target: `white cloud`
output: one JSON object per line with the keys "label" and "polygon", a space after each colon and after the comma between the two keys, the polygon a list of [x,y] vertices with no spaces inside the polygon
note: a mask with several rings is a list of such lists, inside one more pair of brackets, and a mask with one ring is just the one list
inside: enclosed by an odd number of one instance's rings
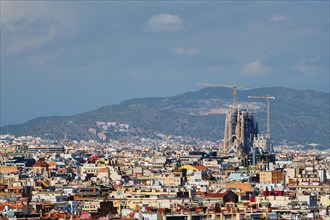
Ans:
{"label": "white cloud", "polygon": [[274,22],[278,22],[285,21],[289,18],[285,15],[281,14],[279,14],[272,16],[270,19],[270,21]]}
{"label": "white cloud", "polygon": [[1,51],[5,53],[3,54],[12,55],[17,54],[44,46],[54,40],[58,34],[57,27],[58,21],[53,18],[45,17],[41,17],[35,20],[31,20],[24,18],[16,21],[5,23],[7,24],[2,25],[3,29],[3,38],[4,46]]}
{"label": "white cloud", "polygon": [[190,56],[194,55],[199,51],[195,48],[191,48],[177,47],[179,48],[174,48],[174,50],[177,54],[181,55]]}
{"label": "white cloud", "polygon": [[298,71],[302,73],[306,76],[311,76],[315,75],[319,70],[320,72],[320,67],[317,65],[316,65],[319,60],[319,57],[315,56],[317,57],[312,57],[305,59],[302,60],[292,69]]}
{"label": "white cloud", "polygon": [[75,31],[78,26],[76,13],[70,11],[59,4],[52,2],[3,1],[1,1],[1,30],[2,45],[1,52],[5,55],[14,55],[40,48],[56,40],[59,36],[64,37],[70,36]]}
{"label": "white cloud", "polygon": [[258,76],[265,75],[269,73],[268,69],[264,66],[262,64],[260,59],[257,59],[247,64],[242,68],[241,73],[242,75],[250,77],[251,76]]}
{"label": "white cloud", "polygon": [[147,24],[148,30],[155,32],[174,31],[182,29],[184,25],[184,20],[179,17],[178,15],[172,14],[158,14],[160,15],[155,15],[150,17],[148,20]]}

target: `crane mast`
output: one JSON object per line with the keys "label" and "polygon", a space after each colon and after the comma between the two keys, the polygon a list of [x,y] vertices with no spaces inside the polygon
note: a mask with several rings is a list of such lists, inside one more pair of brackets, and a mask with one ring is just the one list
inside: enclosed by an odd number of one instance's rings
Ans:
{"label": "crane mast", "polygon": [[273,99],[274,101],[275,97],[269,95],[269,94],[266,96],[248,96],[248,98],[257,98],[266,99],[267,101],[267,132],[266,137],[269,142],[270,140],[270,100]]}

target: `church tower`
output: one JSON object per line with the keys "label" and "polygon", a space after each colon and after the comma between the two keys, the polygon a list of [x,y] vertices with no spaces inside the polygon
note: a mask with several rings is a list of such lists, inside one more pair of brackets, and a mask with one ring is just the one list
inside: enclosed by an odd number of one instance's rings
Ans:
{"label": "church tower", "polygon": [[254,120],[253,115],[246,110],[231,108],[226,115],[226,121],[224,135],[223,152],[220,153],[226,154],[233,146],[237,151],[237,152],[242,151],[242,156],[246,156],[250,151],[251,147],[253,147],[253,140],[256,135],[257,137],[257,124]]}

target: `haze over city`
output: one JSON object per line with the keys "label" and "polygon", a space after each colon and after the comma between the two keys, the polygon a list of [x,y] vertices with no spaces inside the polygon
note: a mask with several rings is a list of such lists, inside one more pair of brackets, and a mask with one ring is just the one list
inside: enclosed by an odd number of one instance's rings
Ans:
{"label": "haze over city", "polygon": [[329,92],[329,1],[296,1],[292,2],[274,1],[270,2],[254,1],[245,2],[213,1],[204,2],[190,1],[177,2],[123,1],[68,1],[1,1],[1,126],[8,124],[21,123],[38,116],[59,115],[68,115],[95,109],[105,105],[116,104],[129,98],[153,96],[169,96],[200,89],[196,83],[202,82],[230,84],[235,80],[239,83],[253,88],[279,86],[283,86],[303,90],[313,90]]}

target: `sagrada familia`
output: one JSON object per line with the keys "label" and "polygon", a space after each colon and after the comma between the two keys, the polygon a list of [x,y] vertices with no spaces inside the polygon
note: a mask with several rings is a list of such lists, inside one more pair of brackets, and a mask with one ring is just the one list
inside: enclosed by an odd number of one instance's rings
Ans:
{"label": "sagrada familia", "polygon": [[241,110],[237,108],[232,107],[226,115],[225,129],[224,138],[223,148],[224,152],[229,153],[227,154],[234,153],[239,156],[243,156],[249,153],[253,146],[253,142],[254,138],[258,135],[258,122],[255,122],[253,115],[246,110]]}
{"label": "sagrada familia", "polygon": [[236,157],[240,158],[244,165],[256,165],[259,163],[267,163],[275,161],[275,156],[274,151],[271,144],[270,135],[266,135],[266,136],[259,134],[258,121],[254,114],[252,114],[245,109],[239,109],[234,101],[235,104],[231,106],[229,110],[226,115],[224,135],[224,140],[222,145],[219,150],[221,155]]}

